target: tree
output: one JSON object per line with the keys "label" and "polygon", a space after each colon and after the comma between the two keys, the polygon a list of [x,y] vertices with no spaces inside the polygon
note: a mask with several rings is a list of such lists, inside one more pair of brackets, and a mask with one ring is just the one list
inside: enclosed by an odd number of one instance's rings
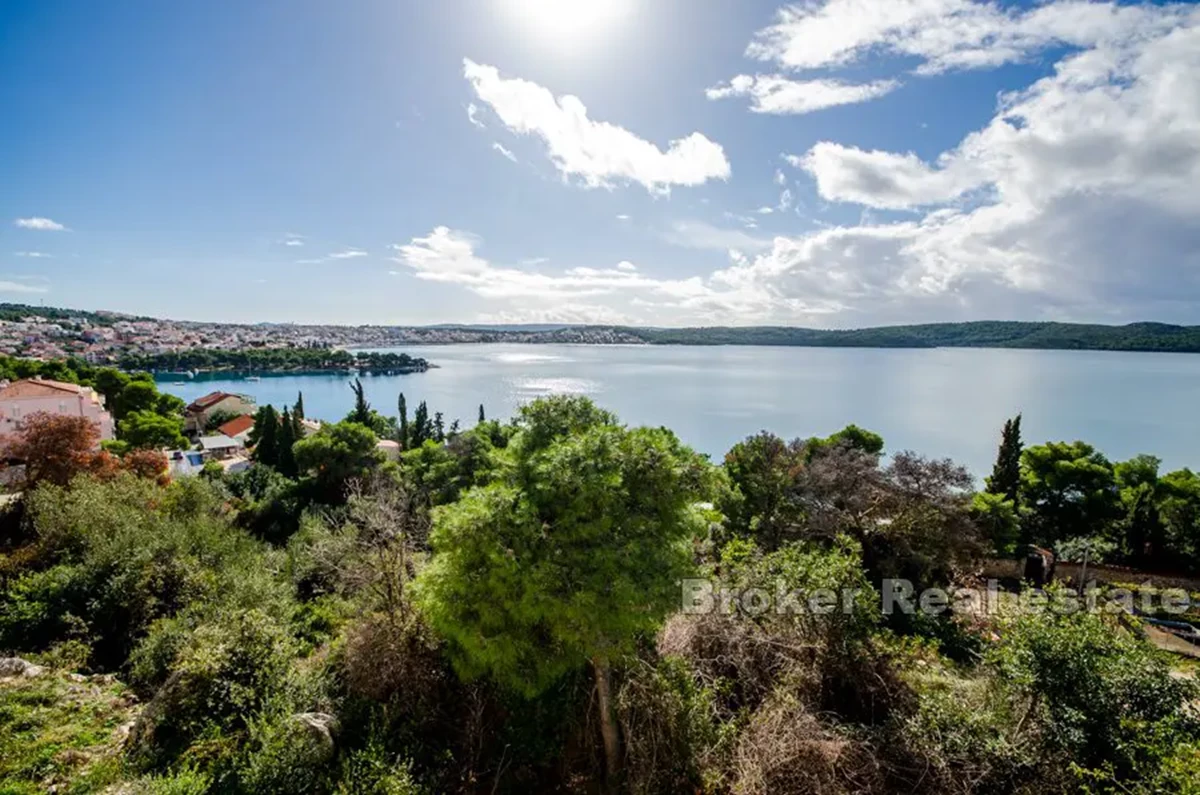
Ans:
{"label": "tree", "polygon": [[829,449],[838,447],[850,449],[878,458],[881,454],[884,447],[884,441],[881,435],[855,425],[851,424],[825,438],[814,437],[809,439],[804,443],[806,450],[806,457],[809,462],[817,455]]}
{"label": "tree", "polygon": [[1019,414],[1005,422],[1002,432],[1002,437],[992,474],[986,481],[987,492],[1001,495],[1013,505],[1014,509],[1019,509],[1019,497],[1021,477],[1021,456],[1022,452],[1021,429],[1021,415]]}
{"label": "tree", "polygon": [[1128,513],[1125,519],[1125,544],[1129,562],[1135,566],[1142,566],[1161,560],[1164,552],[1164,529],[1155,494],[1155,487],[1147,482],[1137,486],[1133,491],[1132,499],[1127,499]]}
{"label": "tree", "polygon": [[428,411],[427,406],[425,401],[421,401],[416,410],[413,423],[410,445],[413,448],[419,447],[426,439],[430,438],[430,432]]}
{"label": "tree", "polygon": [[293,441],[304,438],[305,434],[302,416],[296,414],[294,408],[291,417],[292,435]]}
{"label": "tree", "polygon": [[824,449],[802,470],[795,494],[805,513],[804,535],[813,539],[836,540],[839,535],[848,535],[861,545],[864,565],[876,584],[886,578],[904,578],[920,587],[948,583],[954,570],[977,556],[980,551],[977,527],[971,518],[971,475],[948,459],[928,459],[907,451],[895,454],[886,466],[880,466],[879,457],[844,444]]}
{"label": "tree", "polygon": [[986,491],[977,493],[972,497],[971,517],[991,546],[993,554],[1004,556],[1014,555],[1019,535],[1019,519],[1012,502],[1003,495]]}
{"label": "tree", "polygon": [[23,462],[25,467],[24,486],[30,489],[43,482],[66,486],[74,477],[89,470],[97,451],[100,429],[88,418],[37,412],[24,417],[15,435],[5,446],[5,457]]}
{"label": "tree", "polygon": [[273,405],[268,404],[257,411],[255,417],[254,434],[256,438],[253,454],[254,458],[257,462],[266,466],[277,467],[279,463],[280,450],[279,445],[279,417]]}
{"label": "tree", "polygon": [[1160,511],[1165,527],[1166,543],[1180,562],[1194,571],[1200,563],[1200,481],[1200,475],[1187,468],[1163,475],[1160,484]]}
{"label": "tree", "polygon": [[484,423],[486,420],[484,405],[482,403],[479,405],[478,416],[478,423]]}
{"label": "tree", "polygon": [[94,382],[96,390],[104,397],[106,408],[114,415],[114,419],[118,420],[124,416],[118,416],[120,412],[119,399],[122,392],[131,380],[129,375],[114,368],[102,368],[96,371]]}
{"label": "tree", "polygon": [[351,387],[355,395],[355,403],[350,417],[351,421],[370,427],[371,422],[371,413],[370,406],[365,397],[365,392],[360,380],[357,377]]}
{"label": "tree", "polygon": [[133,380],[125,386],[120,395],[118,403],[121,419],[132,413],[141,411],[150,412],[155,412],[158,404],[159,393],[153,381]]}
{"label": "tree", "polygon": [[445,426],[442,412],[436,412],[433,424],[433,428],[432,437],[436,442],[441,443],[445,441]]}
{"label": "tree", "polygon": [[295,425],[289,410],[286,406],[282,413],[277,441],[277,470],[286,477],[295,477],[297,473],[297,467],[292,448],[297,440],[295,433]]}
{"label": "tree", "polygon": [[727,528],[736,535],[754,539],[766,552],[779,548],[786,534],[800,523],[803,511],[793,498],[798,477],[806,462],[807,452],[804,443],[799,440],[787,443],[777,436],[764,431],[734,445],[726,455],[724,464],[732,488],[719,497],[717,507],[726,518]]}
{"label": "tree", "polygon": [[1059,540],[1079,536],[1103,535],[1108,532],[1113,521],[1121,515],[1121,507],[1112,465],[1103,455],[1086,442],[1053,442],[1027,448],[1022,452],[1021,499],[1023,507],[1022,535],[1024,541],[1051,546]]}
{"label": "tree", "polygon": [[183,423],[182,418],[163,416],[151,410],[137,410],[127,414],[118,424],[118,436],[133,449],[179,449],[188,447],[188,442],[183,433]]}
{"label": "tree", "polygon": [[298,391],[297,399],[292,411],[292,415],[296,420],[297,422],[302,421],[305,417],[303,399],[303,395],[301,391]]}
{"label": "tree", "polygon": [[402,449],[409,449],[410,433],[406,400],[404,395],[401,391],[398,400],[399,434],[398,441]]}
{"label": "tree", "polygon": [[139,477],[155,481],[164,486],[169,480],[169,463],[165,455],[159,450],[145,449],[131,451],[121,458],[120,464],[122,468]]}
{"label": "tree", "polygon": [[367,426],[344,421],[334,424],[326,424],[317,432],[297,442],[292,448],[298,471],[312,479],[322,499],[329,504],[339,504],[344,501],[347,482],[361,478],[384,462],[384,455],[377,448],[377,437]]}
{"label": "tree", "polygon": [[502,684],[530,696],[542,691],[569,671],[591,663],[610,785],[615,785],[620,763],[620,739],[611,704],[611,662],[632,648],[635,637],[655,627],[677,598],[676,581],[690,566],[689,539],[705,528],[695,503],[709,495],[712,471],[703,458],[684,446],[667,429],[627,429],[585,398],[560,396],[535,401],[519,410],[519,433],[506,450],[511,461],[490,484],[467,491],[459,501],[438,510],[430,539],[434,557],[418,578],[419,598],[431,623],[455,641],[457,665],[467,675],[489,674]]}

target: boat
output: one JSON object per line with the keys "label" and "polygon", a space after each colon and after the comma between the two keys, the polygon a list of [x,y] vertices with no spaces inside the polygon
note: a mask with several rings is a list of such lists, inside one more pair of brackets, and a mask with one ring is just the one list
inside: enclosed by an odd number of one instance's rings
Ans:
{"label": "boat", "polygon": [[181,381],[174,381],[173,384],[175,386],[181,386],[185,385],[185,382]]}
{"label": "boat", "polygon": [[250,375],[252,376],[247,376],[244,380],[251,382],[257,382],[261,380],[259,376]]}

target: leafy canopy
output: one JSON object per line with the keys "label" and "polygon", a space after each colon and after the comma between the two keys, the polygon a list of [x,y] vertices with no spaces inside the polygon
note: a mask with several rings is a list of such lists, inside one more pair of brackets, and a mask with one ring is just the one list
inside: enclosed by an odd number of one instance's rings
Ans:
{"label": "leafy canopy", "polygon": [[687,540],[702,529],[701,513],[692,506],[709,492],[711,472],[706,462],[665,429],[627,428],[583,397],[556,397],[536,401],[521,409],[518,434],[504,453],[511,461],[489,485],[469,489],[457,503],[437,509],[430,541],[435,555],[417,580],[419,599],[429,620],[456,645],[458,665],[466,676],[487,673],[516,690],[532,696],[588,660],[606,660],[626,650],[636,634],[653,628],[678,598],[676,581],[691,563]]}

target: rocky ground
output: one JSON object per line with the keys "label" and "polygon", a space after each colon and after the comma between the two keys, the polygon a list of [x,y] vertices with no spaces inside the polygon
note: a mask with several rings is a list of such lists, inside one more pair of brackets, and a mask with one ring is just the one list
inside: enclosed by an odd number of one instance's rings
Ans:
{"label": "rocky ground", "polygon": [[98,792],[122,780],[122,747],[141,709],[129,689],[109,675],[86,676],[49,669],[18,658],[0,658],[0,794]]}

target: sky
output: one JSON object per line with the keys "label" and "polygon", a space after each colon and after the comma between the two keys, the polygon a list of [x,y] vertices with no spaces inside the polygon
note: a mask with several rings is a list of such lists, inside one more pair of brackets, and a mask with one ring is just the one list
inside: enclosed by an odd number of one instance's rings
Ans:
{"label": "sky", "polygon": [[535,0],[209,0],[205,2],[5,0],[0,18],[0,300],[198,320],[400,324],[532,322],[655,325],[792,325],[831,328],[980,319],[1200,323],[1200,11],[1196,3],[984,2],[970,0]]}

